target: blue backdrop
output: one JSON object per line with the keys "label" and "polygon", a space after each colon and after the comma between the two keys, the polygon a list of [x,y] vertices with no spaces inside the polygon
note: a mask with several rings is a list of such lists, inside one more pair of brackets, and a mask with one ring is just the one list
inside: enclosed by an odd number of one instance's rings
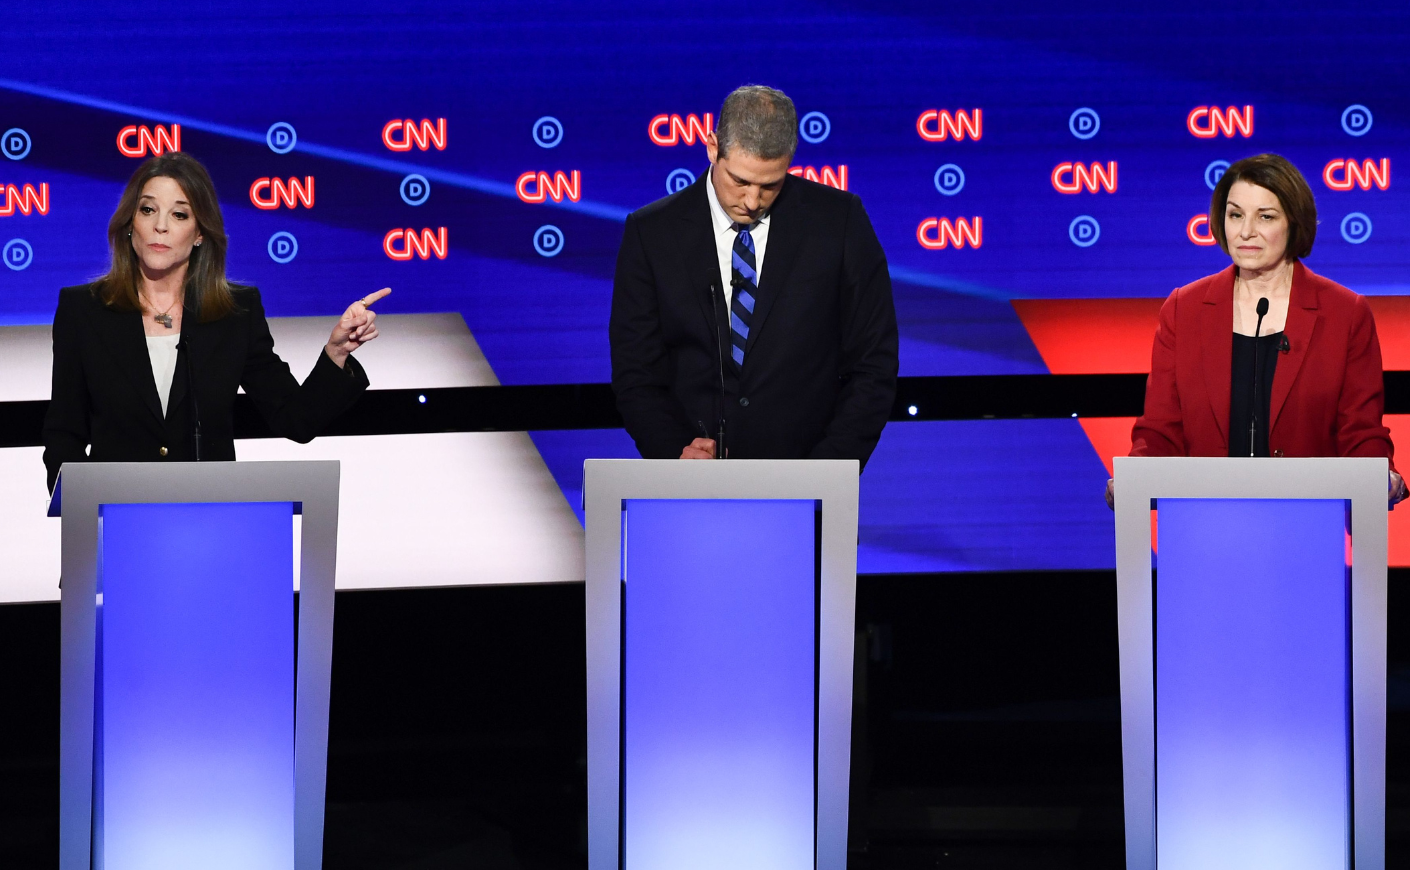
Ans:
{"label": "blue backdrop", "polygon": [[[1190,220],[1204,211],[1221,162],[1268,150],[1288,155],[1311,180],[1322,218],[1311,267],[1363,293],[1404,292],[1408,204],[1391,172],[1407,139],[1404,45],[1410,37],[1410,9],[1393,4],[1345,4],[1321,10],[1291,4],[1163,9],[1110,2],[989,12],[918,2],[823,2],[730,9],[702,4],[341,2],[245,3],[237,11],[190,3],[123,8],[88,2],[7,8],[0,80],[0,209],[0,323],[48,323],[59,286],[83,282],[105,268],[104,225],[136,160],[118,148],[123,128],[147,126],[154,142],[180,124],[181,147],[207,163],[223,196],[233,277],[261,286],[270,315],[338,314],[349,300],[385,284],[396,290],[379,311],[460,311],[504,384],[607,381],[609,372],[605,324],[622,217],[707,168],[697,133],[733,86],[758,81],[785,89],[804,116],[796,164],[861,195],[890,259],[902,334],[902,375],[1047,372],[1010,299],[1158,296],[1228,263],[1218,248],[1192,242]],[[892,425],[864,479],[864,571],[1110,566],[1110,520],[1099,500],[1105,472],[1075,420]],[[623,434],[607,432],[534,436],[566,491],[580,485],[581,458],[629,451]],[[278,199],[279,187],[313,177],[313,197]],[[150,139],[133,129],[122,146],[138,154]]]}

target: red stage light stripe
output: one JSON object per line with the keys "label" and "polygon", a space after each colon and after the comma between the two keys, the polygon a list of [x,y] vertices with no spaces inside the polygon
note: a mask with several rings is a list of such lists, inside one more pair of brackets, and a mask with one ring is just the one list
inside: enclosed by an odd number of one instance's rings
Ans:
{"label": "red stage light stripe", "polygon": [[1054,374],[1090,374],[1145,373],[1149,371],[1151,347],[1163,298],[1125,299],[1015,300],[1011,303],[1050,372]]}
{"label": "red stage light stripe", "polygon": [[1410,296],[1368,296],[1367,300],[1375,318],[1378,337],[1382,351],[1383,369],[1390,371],[1401,371],[1410,370]]}

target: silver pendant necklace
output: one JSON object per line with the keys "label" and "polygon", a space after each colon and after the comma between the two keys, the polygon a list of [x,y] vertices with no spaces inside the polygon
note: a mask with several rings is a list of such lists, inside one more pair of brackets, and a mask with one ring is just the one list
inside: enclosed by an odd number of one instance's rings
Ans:
{"label": "silver pendant necklace", "polygon": [[173,329],[173,319],[169,312],[179,304],[179,301],[174,303],[161,313],[152,315],[153,320],[168,329]]}

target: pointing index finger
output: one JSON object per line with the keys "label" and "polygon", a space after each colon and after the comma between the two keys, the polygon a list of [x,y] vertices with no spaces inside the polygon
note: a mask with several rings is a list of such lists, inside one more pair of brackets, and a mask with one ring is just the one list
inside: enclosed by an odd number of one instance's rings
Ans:
{"label": "pointing index finger", "polygon": [[392,293],[391,288],[385,287],[377,291],[366,296],[359,300],[365,308],[369,307],[377,301]]}

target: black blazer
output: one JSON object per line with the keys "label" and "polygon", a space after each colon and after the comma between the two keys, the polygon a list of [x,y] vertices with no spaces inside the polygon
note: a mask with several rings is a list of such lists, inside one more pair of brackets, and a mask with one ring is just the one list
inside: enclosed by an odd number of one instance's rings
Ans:
{"label": "black blazer", "polygon": [[771,211],[769,234],[742,372],[730,359],[728,315],[720,287],[720,270],[706,189],[708,173],[691,186],[628,215],[616,270],[610,326],[614,392],[628,431],[644,458],[677,458],[692,439],[714,433],[723,405],[728,453],[733,458],[855,458],[866,464],[893,406],[898,368],[898,333],[886,258],[858,196],[788,175]]}
{"label": "black blazer", "polygon": [[302,386],[275,352],[257,288],[236,288],[237,312],[216,321],[200,324],[192,313],[182,324],[184,348],[180,349],[165,419],[151,370],[141,313],[111,310],[96,297],[92,284],[61,289],[53,327],[53,370],[51,400],[43,425],[44,458],[51,492],[64,462],[96,461],[123,462],[193,461],[194,457],[194,425],[187,357],[189,350],[202,431],[202,460],[235,460],[232,409],[238,386],[245,389],[274,433],[302,443],[308,442],[337,415],[351,406],[369,384],[364,371],[351,356],[341,370],[324,352]]}

